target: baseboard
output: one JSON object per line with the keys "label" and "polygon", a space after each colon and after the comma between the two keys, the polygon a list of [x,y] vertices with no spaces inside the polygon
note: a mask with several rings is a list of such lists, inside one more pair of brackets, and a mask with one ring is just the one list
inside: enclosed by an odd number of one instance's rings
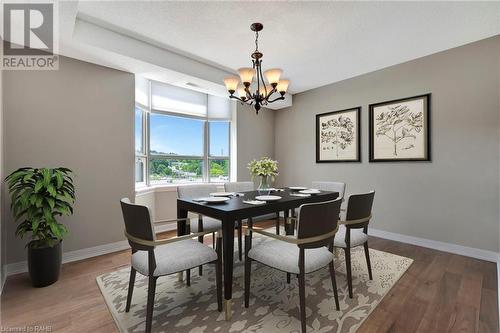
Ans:
{"label": "baseboard", "polygon": [[[498,255],[497,258],[497,289],[498,291],[498,287],[500,287],[500,255]],[[498,299],[497,302],[499,315],[498,320],[499,318],[499,326],[500,324],[500,292],[497,291],[497,294]]]}
{"label": "baseboard", "polygon": [[1,296],[6,280],[6,272],[4,268],[4,266],[0,266],[0,274],[1,272],[0,281],[0,294]]}
{"label": "baseboard", "polygon": [[[63,253],[62,264],[90,258],[123,250],[128,249],[129,245],[127,241],[120,241],[114,243],[106,244],[97,246]],[[26,260],[21,262],[13,263],[6,265],[5,276],[10,276],[16,274],[27,272],[28,268]]]}
{"label": "baseboard", "polygon": [[391,240],[414,245],[420,246],[437,250],[479,259],[496,263],[499,259],[499,255],[497,252],[475,248],[449,243],[437,241],[416,237],[395,233],[376,229],[370,228],[368,233],[372,236]]}
{"label": "baseboard", "polygon": [[[62,263],[68,263],[115,252],[131,248],[126,240],[108,244],[106,244],[97,246],[63,253]],[[6,277],[11,275],[28,272],[27,261],[23,261],[21,262],[13,263],[5,265],[6,266],[2,277],[5,282]],[[177,229],[175,225],[164,225],[156,228],[156,232],[163,232]]]}

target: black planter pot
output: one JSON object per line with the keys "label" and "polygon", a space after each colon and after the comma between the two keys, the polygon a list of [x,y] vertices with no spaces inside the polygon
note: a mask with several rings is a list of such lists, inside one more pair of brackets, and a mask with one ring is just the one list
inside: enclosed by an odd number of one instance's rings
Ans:
{"label": "black planter pot", "polygon": [[62,254],[62,249],[61,242],[53,247],[33,248],[31,242],[28,247],[28,268],[33,287],[44,287],[53,284],[58,280],[61,268]]}

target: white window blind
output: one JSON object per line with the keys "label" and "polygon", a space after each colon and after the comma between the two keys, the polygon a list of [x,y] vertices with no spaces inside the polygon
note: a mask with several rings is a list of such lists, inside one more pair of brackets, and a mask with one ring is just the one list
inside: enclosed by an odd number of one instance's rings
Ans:
{"label": "white window blind", "polygon": [[142,77],[136,75],[135,78],[135,99],[136,103],[137,103],[144,106],[149,106],[149,80],[146,79]]}
{"label": "white window blind", "polygon": [[154,109],[190,115],[206,117],[207,115],[207,96],[206,94],[191,90],[157,82],[151,82],[151,90],[152,108]]}
{"label": "white window blind", "polygon": [[232,105],[231,101],[227,98],[212,95],[208,95],[208,119],[219,119],[230,120],[232,115]]}

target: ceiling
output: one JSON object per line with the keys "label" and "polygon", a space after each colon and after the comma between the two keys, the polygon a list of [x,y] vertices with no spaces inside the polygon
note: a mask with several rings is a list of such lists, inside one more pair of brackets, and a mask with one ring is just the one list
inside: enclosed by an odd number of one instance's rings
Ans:
{"label": "ceiling", "polygon": [[263,63],[264,69],[278,67],[284,70],[283,76],[291,80],[290,92],[296,93],[380,69],[499,34],[500,30],[500,2],[271,2],[170,2],[112,1],[108,2],[80,1],[77,5],[77,17],[82,20],[130,37],[228,72],[250,65],[250,55],[254,47],[254,33],[248,28],[252,22],[260,22],[265,25],[260,37],[259,49],[264,53]]}

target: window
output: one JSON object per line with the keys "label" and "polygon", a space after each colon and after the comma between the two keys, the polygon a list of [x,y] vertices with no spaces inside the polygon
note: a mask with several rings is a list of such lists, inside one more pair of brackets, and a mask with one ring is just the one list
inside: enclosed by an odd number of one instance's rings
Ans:
{"label": "window", "polygon": [[[148,185],[175,183],[202,182],[224,182],[230,180],[230,165],[231,151],[230,142],[232,105],[228,99],[204,94],[199,92],[151,81],[148,85],[144,85],[144,81],[137,80],[141,85],[136,85],[135,137],[136,163],[136,183]],[[151,106],[144,106],[145,102],[151,101]]]}

